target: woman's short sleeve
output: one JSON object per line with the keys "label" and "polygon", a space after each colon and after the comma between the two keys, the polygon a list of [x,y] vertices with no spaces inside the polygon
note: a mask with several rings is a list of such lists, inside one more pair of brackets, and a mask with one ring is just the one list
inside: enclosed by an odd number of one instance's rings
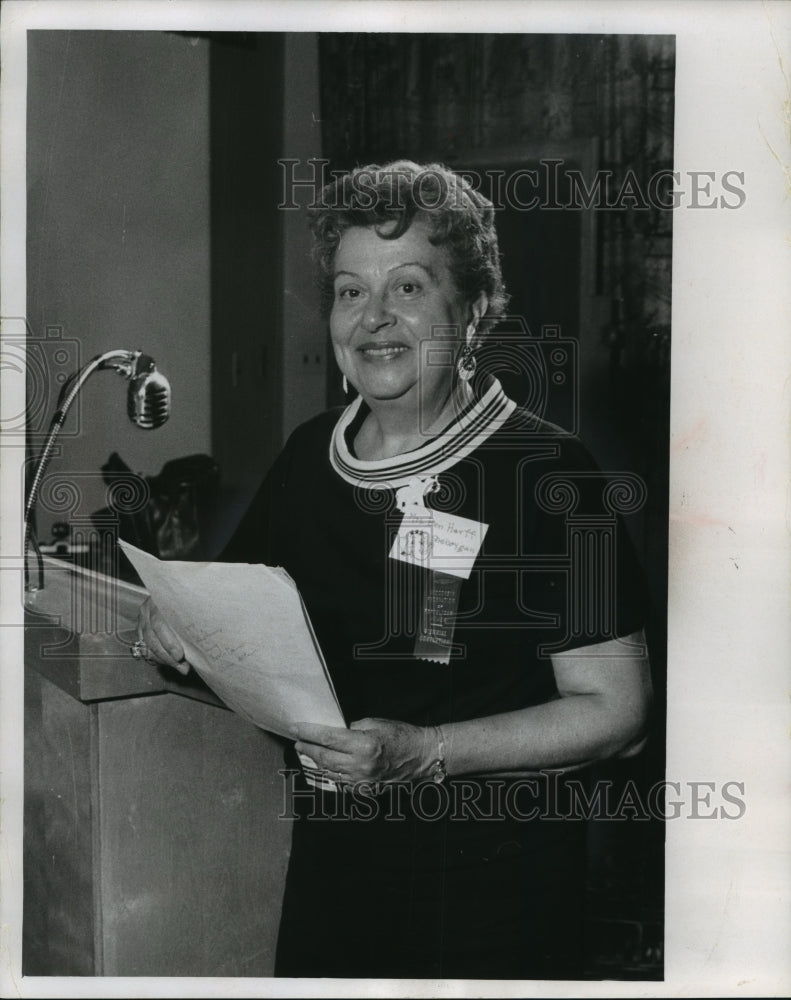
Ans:
{"label": "woman's short sleeve", "polygon": [[645,498],[644,485],[639,476],[628,472],[603,473],[577,438],[560,439],[558,456],[534,465],[529,486],[530,512],[523,515],[528,526],[528,550],[543,570],[529,574],[528,603],[533,610],[552,617],[557,624],[547,630],[547,642],[552,651],[560,652],[629,635],[645,625],[645,589],[643,575],[624,517],[639,510]]}

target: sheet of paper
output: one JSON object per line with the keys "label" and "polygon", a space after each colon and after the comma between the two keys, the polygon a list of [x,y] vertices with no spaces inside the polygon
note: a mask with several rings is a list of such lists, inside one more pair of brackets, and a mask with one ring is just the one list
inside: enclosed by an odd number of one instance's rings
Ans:
{"label": "sheet of paper", "polygon": [[295,583],[283,569],[257,564],[245,564],[163,561],[121,540],[120,546],[134,566],[161,613],[182,640],[187,658],[207,685],[234,711],[262,728],[287,737],[292,723],[307,722],[343,727],[345,723],[323,658]]}

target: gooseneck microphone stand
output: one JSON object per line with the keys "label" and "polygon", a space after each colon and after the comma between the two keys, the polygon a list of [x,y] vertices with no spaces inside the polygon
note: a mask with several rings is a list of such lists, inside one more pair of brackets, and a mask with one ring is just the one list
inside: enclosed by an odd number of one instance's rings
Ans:
{"label": "gooseneck microphone stand", "polygon": [[[31,591],[43,588],[43,563],[39,547],[31,526],[40,487],[58,435],[65,421],[69,409],[89,377],[97,370],[114,370],[130,382],[128,397],[128,416],[142,429],[156,429],[168,419],[170,406],[170,387],[166,379],[157,371],[153,359],[139,351],[115,350],[94,357],[67,380],[61,391],[44,446],[38,460],[25,505],[23,547],[25,589]],[[36,554],[38,582],[37,588],[30,585],[28,566],[28,551],[32,542]]]}

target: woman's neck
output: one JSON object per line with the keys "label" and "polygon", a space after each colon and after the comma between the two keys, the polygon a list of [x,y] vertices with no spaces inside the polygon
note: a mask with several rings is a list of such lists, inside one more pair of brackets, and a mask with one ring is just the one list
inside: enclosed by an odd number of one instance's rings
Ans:
{"label": "woman's neck", "polygon": [[369,411],[354,440],[354,452],[359,459],[370,461],[388,458],[420,448],[452,421],[472,399],[472,391],[466,382],[458,381],[453,389],[430,410],[424,400],[421,406],[416,399],[408,403],[403,400],[365,400]]}

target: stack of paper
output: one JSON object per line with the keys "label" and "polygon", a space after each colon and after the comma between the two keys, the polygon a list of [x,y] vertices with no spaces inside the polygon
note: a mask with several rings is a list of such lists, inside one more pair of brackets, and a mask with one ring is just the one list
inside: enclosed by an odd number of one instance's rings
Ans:
{"label": "stack of paper", "polygon": [[327,668],[296,585],[285,570],[258,564],[245,564],[163,561],[121,540],[120,545],[142,579],[156,606],[181,639],[187,659],[210,688],[234,711],[260,727],[286,737],[292,724],[308,722],[341,727],[345,724]]}

